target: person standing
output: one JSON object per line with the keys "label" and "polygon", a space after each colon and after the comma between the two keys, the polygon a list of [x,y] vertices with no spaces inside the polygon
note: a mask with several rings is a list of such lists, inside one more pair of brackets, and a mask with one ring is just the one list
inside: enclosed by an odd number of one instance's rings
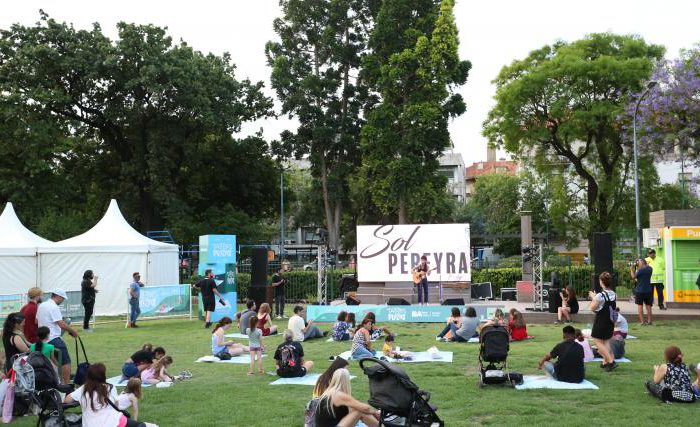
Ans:
{"label": "person standing", "polygon": [[196,283],[194,287],[198,288],[202,297],[203,309],[205,313],[205,323],[204,328],[207,329],[212,326],[211,317],[212,314],[215,310],[215,295],[219,297],[220,300],[223,304],[223,299],[216,286],[213,273],[211,269],[207,269],[205,272],[205,277]]}
{"label": "person standing", "polygon": [[[635,300],[638,310],[638,315],[639,321],[642,326],[652,324],[653,289],[651,285],[651,279],[653,272],[652,268],[647,265],[645,259],[638,259],[633,266],[630,267],[630,272],[631,278],[637,282],[635,288],[634,288]],[[647,317],[647,321],[644,321],[643,310],[643,305],[646,305]]]}
{"label": "person standing", "polygon": [[38,327],[36,316],[39,304],[43,295],[43,291],[37,287],[33,287],[28,290],[28,302],[20,309],[20,313],[24,316],[25,320],[23,332],[26,340],[31,343],[38,343],[37,332]]}
{"label": "person standing", "polygon": [[609,342],[613,335],[614,325],[614,314],[616,307],[616,293],[612,290],[613,282],[612,275],[608,272],[602,272],[599,277],[599,283],[601,287],[601,292],[596,294],[595,291],[589,291],[589,297],[591,300],[589,307],[595,314],[591,335],[597,346],[598,351],[603,359],[602,368],[609,372],[618,367],[618,366],[610,349]]}
{"label": "person standing", "polygon": [[53,289],[49,299],[39,305],[37,312],[38,327],[44,326],[49,328],[50,333],[48,342],[53,345],[60,354],[61,358],[60,376],[63,384],[69,384],[70,380],[70,369],[71,361],[67,347],[61,336],[62,331],[66,331],[73,337],[78,337],[78,332],[66,323],[58,306],[67,299],[66,292],[62,289]]}
{"label": "person standing", "polygon": [[145,286],[141,281],[140,272],[136,272],[132,274],[133,280],[129,285],[128,292],[129,297],[130,317],[128,327],[133,328],[138,328],[136,321],[141,312],[140,307],[140,288]]}
{"label": "person standing", "polygon": [[285,269],[280,267],[278,273],[274,274],[272,278],[272,285],[275,290],[275,309],[276,319],[283,319],[284,317],[285,293],[285,289],[287,284],[287,280],[284,276]]}
{"label": "person standing", "polygon": [[418,277],[421,279],[417,281],[413,280],[416,285],[418,294],[418,302],[420,306],[424,303],[427,305],[429,301],[428,280],[427,277],[434,268],[430,269],[428,265],[427,257],[425,255],[421,256],[419,264],[413,267],[414,277]]}
{"label": "person standing", "polygon": [[83,330],[89,332],[93,331],[89,328],[89,323],[94,311],[94,306],[96,298],[98,280],[98,276],[95,275],[92,270],[85,270],[81,284],[81,301],[84,308]]}
{"label": "person standing", "polygon": [[665,269],[665,265],[664,261],[661,257],[657,257],[655,249],[650,249],[648,252],[648,256],[645,260],[648,266],[652,268],[651,284],[652,288],[652,297],[655,288],[657,295],[658,305],[660,310],[666,310],[664,303],[664,289]]}

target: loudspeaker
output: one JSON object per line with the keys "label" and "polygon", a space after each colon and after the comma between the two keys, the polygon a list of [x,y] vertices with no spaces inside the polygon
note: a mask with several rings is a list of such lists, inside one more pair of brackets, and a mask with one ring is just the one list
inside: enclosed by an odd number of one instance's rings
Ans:
{"label": "loudspeaker", "polygon": [[273,301],[270,297],[271,292],[269,291],[273,288],[266,286],[250,286],[248,293],[248,299],[255,301],[256,306],[259,308],[262,303],[267,303],[272,305]]}
{"label": "loudspeaker", "polygon": [[350,306],[355,305],[360,305],[361,301],[358,299],[354,298],[354,297],[349,295],[346,299],[346,305]]}
{"label": "loudspeaker", "polygon": [[260,286],[267,286],[267,269],[268,257],[267,249],[263,247],[255,247],[252,251],[251,278],[251,287]]}
{"label": "loudspeaker", "polygon": [[562,304],[562,299],[560,293],[561,289],[555,288],[550,288],[548,292],[548,309],[549,313],[557,313],[559,308]]}
{"label": "loudspeaker", "polygon": [[611,233],[593,233],[593,247],[592,258],[596,275],[598,275],[605,271],[613,273],[612,237]]}
{"label": "loudspeaker", "polygon": [[471,286],[471,296],[472,300],[485,299],[483,300],[489,299],[493,299],[492,285],[491,282],[485,282],[483,283],[473,283]]}
{"label": "loudspeaker", "polygon": [[401,305],[405,306],[407,305],[411,305],[411,303],[406,300],[402,298],[389,298],[388,302],[387,300],[387,305]]}
{"label": "loudspeaker", "polygon": [[501,288],[501,300],[504,301],[516,301],[517,299],[517,292],[516,288]]}
{"label": "loudspeaker", "polygon": [[464,306],[465,302],[463,298],[448,298],[450,299],[445,299],[442,304],[443,305],[456,306]]}

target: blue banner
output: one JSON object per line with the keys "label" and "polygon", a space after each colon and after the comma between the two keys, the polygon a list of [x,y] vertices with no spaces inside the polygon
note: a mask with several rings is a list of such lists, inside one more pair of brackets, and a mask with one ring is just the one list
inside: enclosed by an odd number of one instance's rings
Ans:
{"label": "blue banner", "polygon": [[200,250],[198,271],[199,275],[204,275],[205,270],[212,269],[215,275],[224,274],[226,271],[226,264],[236,264],[236,235],[203,235],[199,237],[199,252]]}
{"label": "blue banner", "polygon": [[146,286],[140,289],[139,304],[141,311],[141,317],[157,317],[181,315],[188,315],[190,312],[190,285],[185,284],[181,285],[151,286]]}
{"label": "blue banner", "polygon": [[[426,323],[440,323],[445,321],[451,314],[451,306],[399,306],[377,305],[364,305],[352,306],[340,305],[336,306],[320,305],[308,305],[306,308],[307,316],[307,320],[312,320],[316,322],[335,322],[340,311],[352,312],[356,314],[356,318],[358,322],[369,312],[373,312],[376,316],[377,322],[403,322]],[[504,305],[495,305],[491,306],[479,305],[473,305],[480,320],[485,320],[493,317],[495,310],[499,308],[503,309]],[[466,306],[461,306],[459,310],[463,313]]]}
{"label": "blue banner", "polygon": [[[216,297],[216,303],[215,310],[212,314],[211,319],[212,322],[218,322],[221,318],[226,317],[233,318],[237,310],[237,292],[220,292],[226,304],[224,306]],[[199,317],[202,321],[204,318],[203,301],[202,303],[201,293],[198,297]]]}
{"label": "blue banner", "polygon": [[24,304],[25,294],[13,294],[11,295],[0,295],[0,318],[4,319],[11,313],[15,312],[19,312],[21,308]]}

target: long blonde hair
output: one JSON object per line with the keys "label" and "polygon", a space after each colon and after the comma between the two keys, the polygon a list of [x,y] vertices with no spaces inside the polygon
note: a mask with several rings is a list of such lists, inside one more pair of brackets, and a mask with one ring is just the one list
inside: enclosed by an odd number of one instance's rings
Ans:
{"label": "long blonde hair", "polygon": [[173,363],[173,360],[171,356],[165,356],[153,363],[152,368],[156,375],[159,375],[161,369],[165,367],[167,367]]}
{"label": "long blonde hair", "polygon": [[330,413],[335,417],[335,415],[332,403],[332,398],[335,393],[342,392],[351,395],[350,372],[345,368],[340,368],[335,371],[325,391],[319,396],[327,399],[326,404]]}

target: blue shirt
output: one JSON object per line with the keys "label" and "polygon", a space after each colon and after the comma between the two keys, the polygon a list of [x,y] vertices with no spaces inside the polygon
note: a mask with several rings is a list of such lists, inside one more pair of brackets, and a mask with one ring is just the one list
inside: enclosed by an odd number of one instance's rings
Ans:
{"label": "blue shirt", "polygon": [[636,277],[637,281],[636,290],[639,293],[647,293],[652,292],[651,282],[651,278],[653,270],[651,266],[645,265],[636,272]]}
{"label": "blue shirt", "polygon": [[137,282],[132,282],[129,286],[129,287],[132,291],[131,295],[133,295],[133,297],[130,296],[130,299],[139,299],[140,293],[140,284]]}

